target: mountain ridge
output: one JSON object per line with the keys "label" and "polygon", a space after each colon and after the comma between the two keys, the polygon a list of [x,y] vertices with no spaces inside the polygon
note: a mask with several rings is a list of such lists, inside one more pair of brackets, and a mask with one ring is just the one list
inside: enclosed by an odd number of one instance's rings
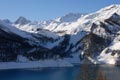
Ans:
{"label": "mountain ridge", "polygon": [[[84,15],[71,13],[64,16],[56,19],[54,20],[50,20],[38,22],[32,22],[23,17],[18,18],[18,19],[15,23],[11,23],[7,20],[0,21],[0,30],[4,32],[4,34],[2,32],[1,35],[6,38],[5,39],[6,42],[0,42],[1,46],[0,48],[2,49],[2,46],[6,45],[10,46],[11,44],[13,45],[12,50],[16,47],[13,46],[21,45],[17,48],[21,47],[25,47],[25,49],[20,48],[23,52],[17,54],[13,51],[10,51],[16,54],[14,57],[14,61],[17,60],[17,56],[20,55],[25,56],[29,60],[31,61],[45,59],[67,58],[68,58],[71,63],[74,59],[78,60],[75,62],[83,62],[87,59],[88,60],[91,58],[96,61],[94,63],[99,62],[97,63],[115,64],[119,62],[119,48],[118,48],[114,47],[117,43],[119,43],[120,37],[119,38],[120,28],[120,5],[110,5],[110,6],[103,8],[97,12]],[[6,53],[5,51],[1,49],[1,57],[0,61],[13,61],[11,58],[8,60],[9,56],[10,55],[3,56],[5,57],[3,60],[2,56],[3,57],[2,55]],[[16,40],[15,44],[12,38],[18,38],[19,43]],[[9,40],[6,39],[7,36],[3,35],[6,34],[10,34]],[[108,49],[110,48],[110,52],[106,53],[106,48]],[[113,50],[109,47],[113,46],[114,48]],[[26,46],[30,46],[28,50]],[[14,36],[10,35],[14,33]],[[116,48],[118,50],[115,52]],[[27,45],[22,45],[25,44]]]}

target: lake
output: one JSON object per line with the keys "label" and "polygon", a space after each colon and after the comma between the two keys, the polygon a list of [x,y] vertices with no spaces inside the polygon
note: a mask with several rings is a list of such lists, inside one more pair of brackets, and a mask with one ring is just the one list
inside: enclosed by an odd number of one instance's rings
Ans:
{"label": "lake", "polygon": [[32,69],[19,69],[15,70],[17,69],[13,70],[0,70],[0,80],[120,80],[120,69],[119,67],[104,65],[98,66],[100,65],[92,65],[84,64],[84,65],[73,67],[57,68],[48,68]]}

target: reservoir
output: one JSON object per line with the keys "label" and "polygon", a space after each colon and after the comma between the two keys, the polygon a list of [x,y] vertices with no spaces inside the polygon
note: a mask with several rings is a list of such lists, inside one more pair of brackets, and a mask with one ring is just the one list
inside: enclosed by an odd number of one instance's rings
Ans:
{"label": "reservoir", "polygon": [[120,68],[118,67],[113,66],[109,65],[93,65],[83,64],[85,65],[81,65],[73,67],[69,67],[53,68],[47,68],[31,69],[21,69],[5,70],[0,70],[0,80],[120,80]]}

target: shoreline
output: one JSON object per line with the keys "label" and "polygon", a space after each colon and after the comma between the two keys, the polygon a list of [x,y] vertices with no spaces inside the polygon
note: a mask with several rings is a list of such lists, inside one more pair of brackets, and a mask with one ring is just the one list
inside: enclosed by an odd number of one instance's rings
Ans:
{"label": "shoreline", "polygon": [[45,68],[49,67],[47,68],[52,67],[71,67],[75,66],[71,63],[64,60],[58,59],[60,60],[50,60],[36,61],[22,62],[0,62],[0,70],[4,70],[15,69],[27,69],[32,68],[30,69],[37,68]]}
{"label": "shoreline", "polygon": [[[52,68],[57,67],[55,68],[59,67],[57,68],[64,67],[74,67],[74,66],[83,64],[85,63],[80,62],[82,63],[74,63],[67,61],[63,59],[59,59],[55,60],[49,59],[51,60],[44,60],[34,61],[20,62],[0,62],[0,70],[4,70],[19,69],[35,69],[46,68],[50,68],[54,67]],[[101,65],[102,66],[103,65],[116,66],[115,64],[110,64],[100,63],[98,64],[92,64],[95,65]]]}

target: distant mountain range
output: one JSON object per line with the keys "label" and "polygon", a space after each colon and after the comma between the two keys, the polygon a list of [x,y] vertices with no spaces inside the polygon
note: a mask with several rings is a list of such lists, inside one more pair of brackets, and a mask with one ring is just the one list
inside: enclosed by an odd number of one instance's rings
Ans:
{"label": "distant mountain range", "polygon": [[14,22],[9,21],[8,19],[4,20],[0,20],[0,61],[2,62],[21,61],[20,58],[18,61],[18,56],[21,56],[27,58],[27,60],[32,61],[47,59],[59,59],[57,58],[64,59],[64,58],[68,59],[68,62],[73,63],[80,63],[85,61],[86,60],[95,64],[97,63],[114,64],[119,64],[120,52],[120,5],[116,4],[115,5],[111,5],[100,10],[96,12],[88,14],[70,13],[61,17],[54,19],[56,20],[36,21],[31,21],[23,17],[20,17]]}

